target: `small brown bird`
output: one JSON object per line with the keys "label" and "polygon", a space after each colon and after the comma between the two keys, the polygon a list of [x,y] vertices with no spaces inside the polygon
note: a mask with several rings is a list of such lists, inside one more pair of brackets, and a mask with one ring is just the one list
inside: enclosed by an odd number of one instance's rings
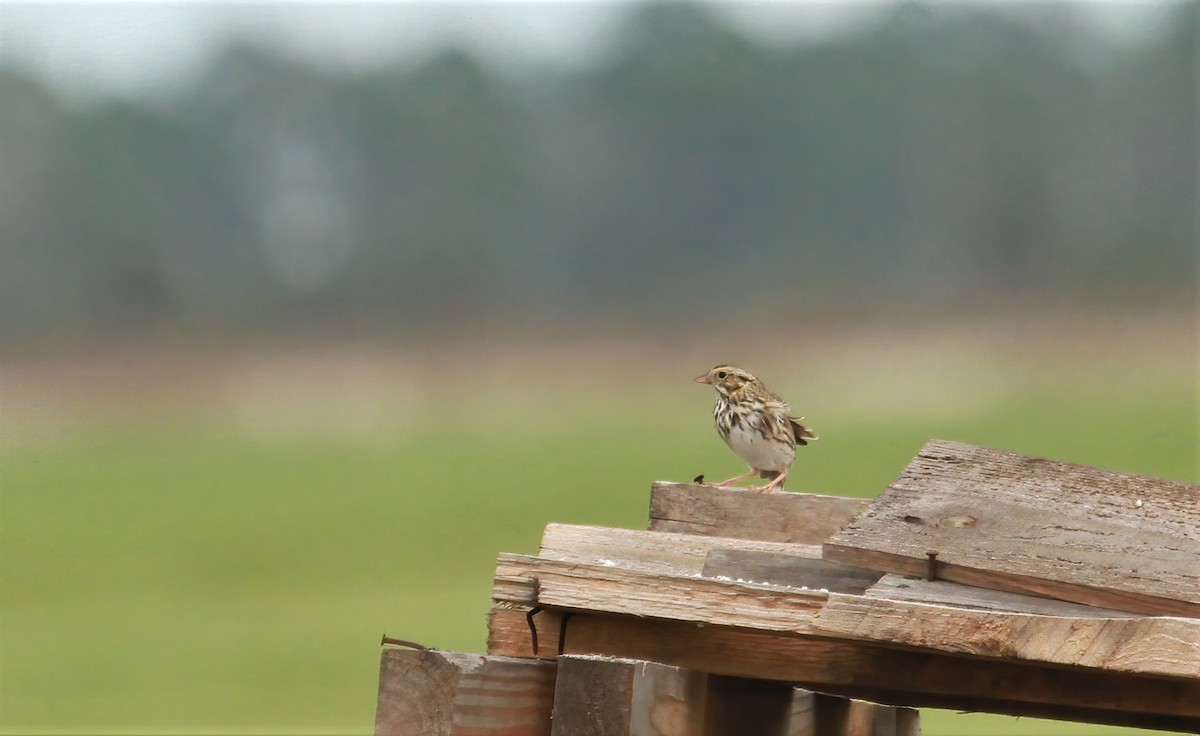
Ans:
{"label": "small brown bird", "polygon": [[693,380],[698,383],[713,385],[717,395],[713,416],[717,432],[732,450],[750,465],[749,472],[717,484],[722,487],[756,475],[770,481],[757,489],[764,491],[780,490],[794,461],[796,447],[819,437],[801,423],[804,417],[794,418],[788,415],[790,409],[787,403],[752,374],[735,366],[720,365]]}

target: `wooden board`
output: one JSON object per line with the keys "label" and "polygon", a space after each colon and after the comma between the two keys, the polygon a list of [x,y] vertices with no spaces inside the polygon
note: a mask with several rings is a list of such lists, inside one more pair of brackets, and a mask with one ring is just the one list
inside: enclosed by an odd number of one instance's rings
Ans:
{"label": "wooden board", "polygon": [[741,488],[726,488],[708,485],[662,482],[653,483],[651,491],[649,530],[803,544],[820,544],[869,506],[869,500],[804,493],[769,493]]}
{"label": "wooden board", "polygon": [[711,551],[718,549],[768,553],[817,561],[821,561],[822,551],[820,544],[793,544],[714,536],[702,536],[680,533],[652,532],[592,526],[558,524],[552,523],[545,528],[539,553],[540,557],[568,561],[575,561],[676,574],[696,574],[702,572]]}
{"label": "wooden board", "polygon": [[1103,618],[1039,615],[900,601],[741,581],[661,574],[603,565],[569,562],[506,554],[499,557],[494,594],[496,601],[530,606],[537,605],[574,611],[593,611],[810,636],[862,640],[888,646],[915,647],[948,653],[1139,674],[1200,679],[1200,620],[1162,617]]}
{"label": "wooden board", "polygon": [[713,673],[760,679],[776,679],[811,689],[898,706],[943,708],[1161,729],[1193,733],[1200,732],[1200,683],[1194,680],[1136,677],[1094,670],[1039,667],[1001,661],[984,666],[970,659],[934,653],[892,649],[851,641],[834,641],[715,626],[697,627],[694,623],[576,613],[568,618],[565,652],[645,659]]}
{"label": "wooden board", "polygon": [[1078,603],[1147,614],[1200,617],[1200,485],[1114,472],[935,439],[927,444],[909,466],[867,510],[828,539],[823,548],[826,560],[916,576],[926,575],[929,551],[936,550],[936,577],[978,587],[1033,594]]}
{"label": "wooden board", "polygon": [[[503,553],[498,560],[493,596],[496,601],[585,611],[590,610],[736,626],[740,625],[783,631],[795,631],[803,628],[825,603],[827,593],[765,585],[646,572],[607,565],[560,561]],[[518,588],[520,580],[528,581],[525,589]]]}
{"label": "wooden board", "polygon": [[515,733],[531,736],[550,736],[556,664],[552,662],[451,652],[386,648],[382,651],[375,728],[375,736],[504,736]]}

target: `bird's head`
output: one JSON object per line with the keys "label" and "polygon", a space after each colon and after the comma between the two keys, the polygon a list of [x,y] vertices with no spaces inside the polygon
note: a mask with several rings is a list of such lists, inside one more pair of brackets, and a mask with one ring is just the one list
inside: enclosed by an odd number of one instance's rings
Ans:
{"label": "bird's head", "polygon": [[727,397],[732,393],[757,380],[751,373],[737,367],[728,365],[718,365],[705,374],[693,379],[698,383],[711,385],[721,394]]}

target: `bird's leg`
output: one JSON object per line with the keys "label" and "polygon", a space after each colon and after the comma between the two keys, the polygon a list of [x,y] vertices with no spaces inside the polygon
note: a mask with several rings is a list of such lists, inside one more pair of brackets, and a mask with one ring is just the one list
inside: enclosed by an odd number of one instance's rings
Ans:
{"label": "bird's leg", "polygon": [[724,487],[745,479],[758,475],[758,471],[752,467],[749,472],[739,475],[719,483],[714,484],[719,487]]}
{"label": "bird's leg", "polygon": [[778,475],[767,484],[758,488],[760,489],[758,490],[765,491],[783,490],[783,483],[788,474],[790,468],[785,468],[784,470],[780,471]]}

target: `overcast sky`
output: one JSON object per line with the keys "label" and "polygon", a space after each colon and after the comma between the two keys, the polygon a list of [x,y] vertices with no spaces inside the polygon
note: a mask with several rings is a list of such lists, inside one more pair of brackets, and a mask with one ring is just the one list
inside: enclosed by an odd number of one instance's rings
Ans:
{"label": "overcast sky", "polygon": [[[69,94],[85,96],[111,92],[126,93],[168,85],[198,68],[225,44],[240,37],[279,46],[322,64],[361,66],[394,59],[415,59],[448,42],[464,43],[494,61],[512,64],[579,63],[601,51],[609,34],[636,0],[541,0],[537,2],[344,2],[296,3],[274,2],[167,2],[128,0],[124,2],[16,3],[0,0],[0,61],[36,72]],[[850,30],[892,3],[888,0],[826,1],[732,0],[712,5],[751,32],[787,41]],[[1152,11],[1159,4],[1143,2],[1076,2],[1094,10],[1097,24],[1134,38],[1152,29],[1161,14]]]}

